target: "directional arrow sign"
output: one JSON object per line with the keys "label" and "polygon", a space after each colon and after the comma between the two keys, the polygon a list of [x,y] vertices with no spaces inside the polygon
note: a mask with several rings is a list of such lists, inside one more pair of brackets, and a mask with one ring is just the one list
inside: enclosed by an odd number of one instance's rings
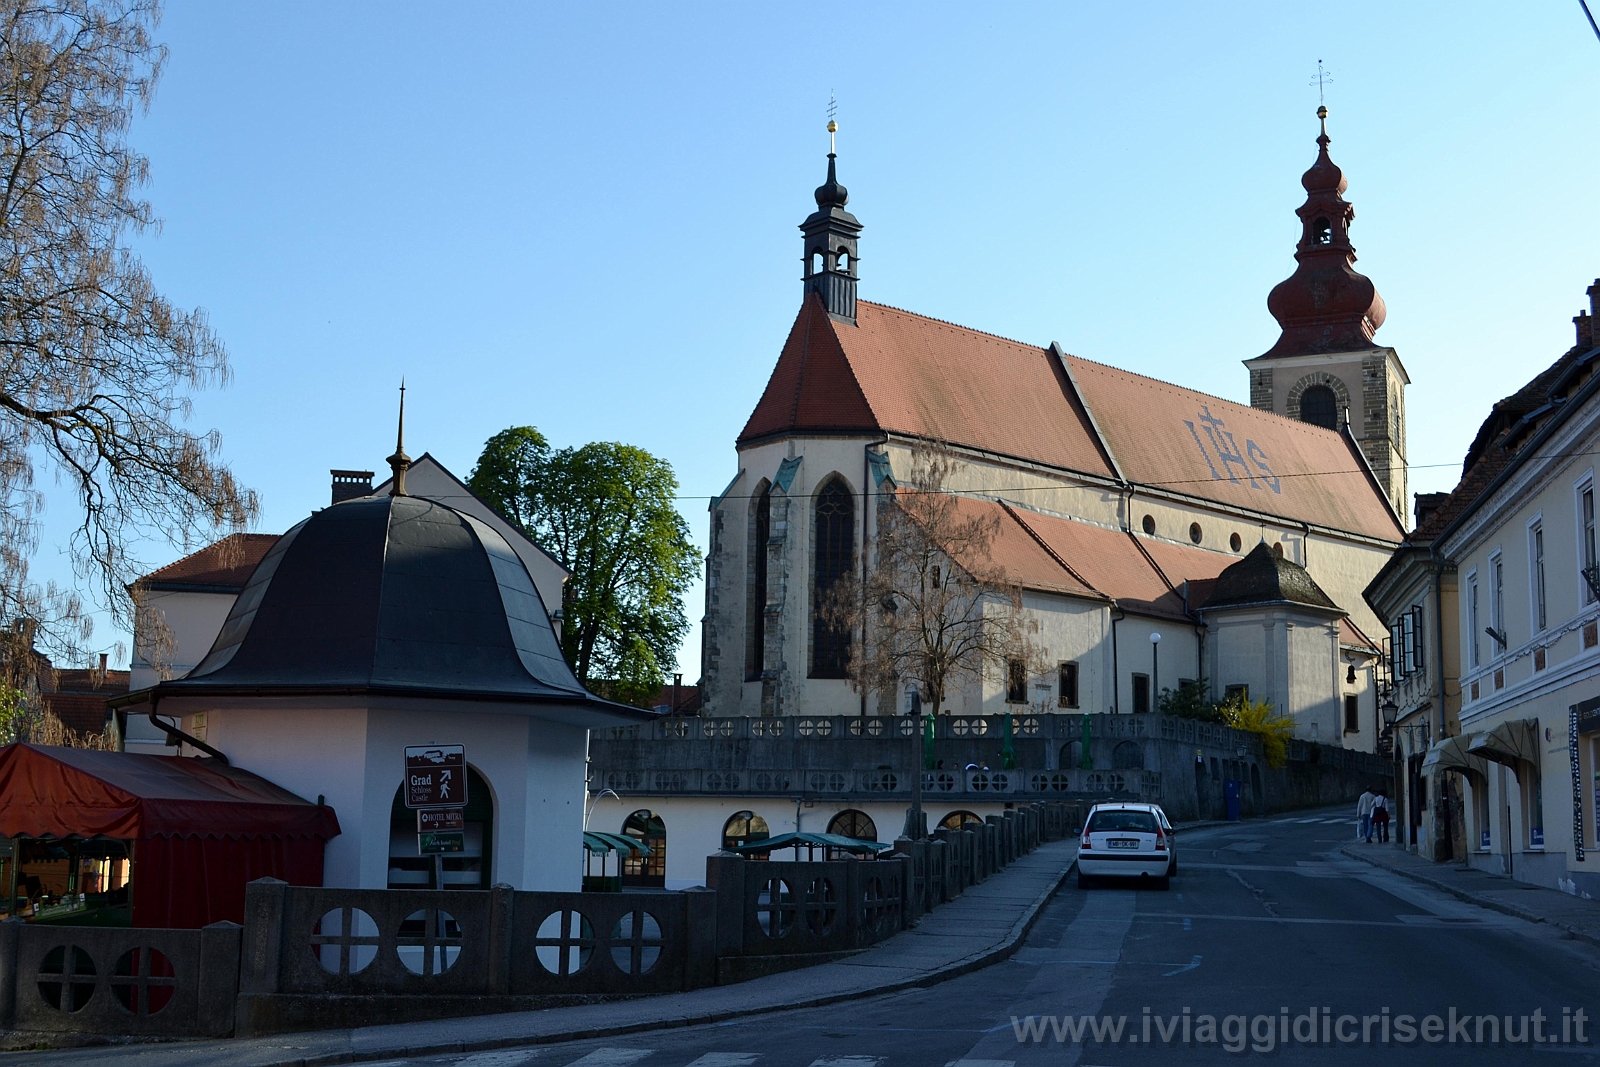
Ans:
{"label": "directional arrow sign", "polygon": [[405,749],[405,801],[408,808],[464,807],[467,802],[466,766],[463,746],[459,745],[410,746]]}

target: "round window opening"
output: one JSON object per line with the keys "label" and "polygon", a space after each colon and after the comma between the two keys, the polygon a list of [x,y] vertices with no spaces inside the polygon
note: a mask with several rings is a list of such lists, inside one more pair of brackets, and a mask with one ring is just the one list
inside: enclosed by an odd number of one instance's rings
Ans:
{"label": "round window opening", "polygon": [[1143,532],[1147,535],[1154,535],[1156,531],[1156,524],[1153,515],[1146,514],[1143,518],[1142,523]]}
{"label": "round window opening", "polygon": [[1242,537],[1236,532],[1230,535],[1230,546],[1232,550],[1236,552],[1240,550],[1242,546]]}
{"label": "round window opening", "polygon": [[1197,523],[1191,523],[1189,530],[1189,538],[1193,543],[1198,544],[1202,542],[1202,531],[1201,526]]}

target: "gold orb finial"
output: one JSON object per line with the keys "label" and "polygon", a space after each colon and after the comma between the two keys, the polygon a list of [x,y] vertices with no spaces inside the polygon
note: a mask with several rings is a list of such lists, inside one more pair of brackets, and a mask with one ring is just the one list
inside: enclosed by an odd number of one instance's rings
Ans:
{"label": "gold orb finial", "polygon": [[1328,114],[1328,109],[1324,106],[1319,106],[1317,113],[1317,118],[1325,120]]}
{"label": "gold orb finial", "polygon": [[838,128],[837,122],[831,119],[830,119],[826,127],[828,132],[832,134],[837,132]]}

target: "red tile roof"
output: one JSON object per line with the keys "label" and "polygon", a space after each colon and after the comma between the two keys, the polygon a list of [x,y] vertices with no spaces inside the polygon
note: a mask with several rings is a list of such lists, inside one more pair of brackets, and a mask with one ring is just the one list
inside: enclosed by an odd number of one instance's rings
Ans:
{"label": "red tile roof", "polygon": [[892,433],[955,444],[1102,478],[1117,479],[1115,462],[1128,482],[1303,522],[1398,542],[1404,534],[1355,445],[1342,434],[1076,357],[1059,358],[1051,351],[884,306],[859,301],[856,326],[833,320],[814,296],[803,304],[765,391],[738,440],[741,446],[784,433]]}
{"label": "red tile roof", "polygon": [[158,589],[186,589],[240,590],[263,557],[278,539],[280,535],[239,533],[228,536],[145,576],[141,582]]}
{"label": "red tile roof", "polygon": [[[108,713],[107,702],[110,698],[128,692],[130,672],[113,670],[103,672],[78,669],[65,669],[54,672],[54,685],[40,693],[44,707],[68,728],[82,734],[99,734],[104,728]],[[41,682],[49,683],[49,671],[41,674]]]}
{"label": "red tile roof", "polygon": [[1295,520],[1397,542],[1404,534],[1353,442],[1343,434],[1119,369],[1071,356],[1067,359],[1113,455],[1128,481]]}
{"label": "red tile roof", "polygon": [[766,389],[739,439],[741,444],[783,432],[889,432],[977,447],[991,452],[1109,478],[1114,476],[1056,358],[1047,350],[884,306],[859,301],[856,327],[831,320],[815,296],[803,304]]}

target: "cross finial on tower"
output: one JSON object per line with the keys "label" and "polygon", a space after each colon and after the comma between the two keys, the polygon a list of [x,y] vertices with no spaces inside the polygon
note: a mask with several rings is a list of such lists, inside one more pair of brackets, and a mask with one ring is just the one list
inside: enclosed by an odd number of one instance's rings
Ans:
{"label": "cross finial on tower", "polygon": [[1323,62],[1320,58],[1317,62],[1317,73],[1310,84],[1315,84],[1319,91],[1319,106],[1325,104],[1324,92],[1326,84],[1331,84],[1333,78],[1331,72],[1324,67]]}
{"label": "cross finial on tower", "polygon": [[828,120],[827,127],[830,137],[830,156],[836,155],[836,146],[835,137],[838,127],[836,120],[837,105],[836,98],[830,90],[830,103],[828,109]]}
{"label": "cross finial on tower", "polygon": [[404,431],[404,403],[405,385],[403,377],[400,387],[400,397],[396,452],[387,459],[393,473],[393,480],[390,496],[406,496],[405,476],[412,462],[404,449],[403,441]]}

